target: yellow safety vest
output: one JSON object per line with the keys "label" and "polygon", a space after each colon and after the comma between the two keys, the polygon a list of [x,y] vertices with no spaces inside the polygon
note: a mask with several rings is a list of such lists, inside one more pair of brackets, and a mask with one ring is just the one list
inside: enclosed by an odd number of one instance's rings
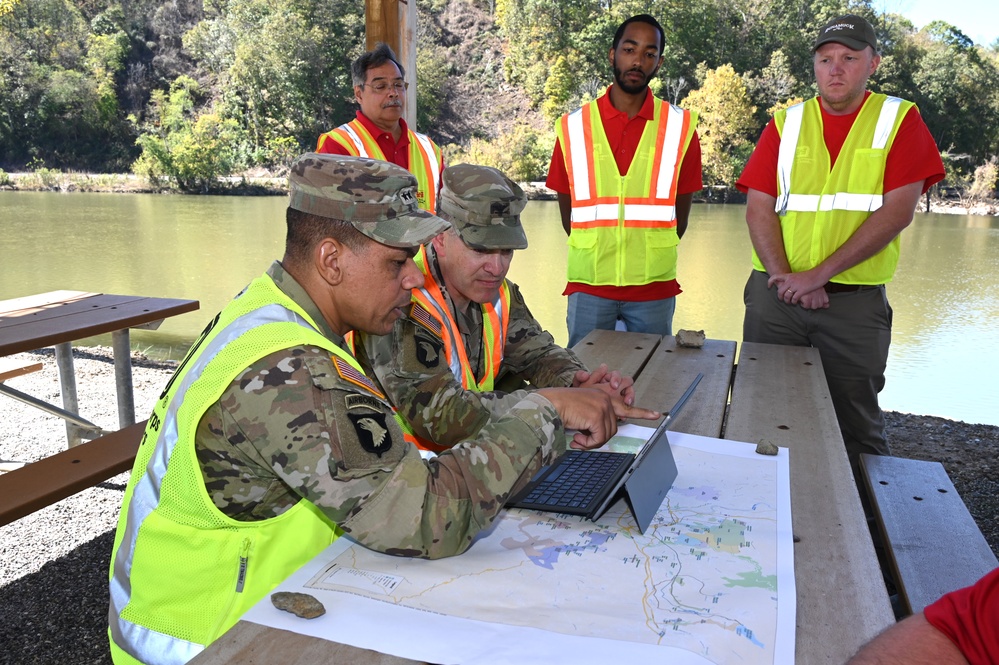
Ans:
{"label": "yellow safety vest", "polygon": [[[438,324],[433,327],[441,333],[446,361],[452,373],[461,383],[464,389],[479,392],[492,391],[501,365],[509,325],[510,303],[510,287],[505,279],[495,301],[480,305],[483,319],[482,343],[485,354],[485,365],[482,378],[477,381],[459,330],[449,311],[447,300],[427,265],[426,249],[422,247],[415,261],[425,276],[425,283],[422,288],[413,290],[412,300],[420,305]],[[406,438],[423,450],[440,452],[449,448],[416,435],[409,424],[399,417]]]}
{"label": "yellow safety vest", "polygon": [[555,129],[563,152],[571,193],[571,233],[568,239],[568,281],[593,285],[622,286],[640,285],[675,279],[678,237],[676,230],[676,193],[680,167],[696,128],[697,114],[653,98],[654,116],[646,125],[627,174],[621,176],[604,130],[596,101],[562,117]]}
{"label": "yellow safety vest", "polygon": [[205,487],[194,444],[197,426],[203,415],[245,367],[274,351],[300,345],[318,346],[332,353],[335,362],[364,374],[355,359],[324,336],[310,316],[265,275],[254,280],[241,295],[225,307],[199,338],[157,402],[140,446],[124,498],[111,558],[109,639],[115,665],[140,663],[163,665],[186,663],[236,622],[242,614],[337,537],[338,529],[313,503],[303,500],[280,516],[255,522],[236,521],[218,510]]}
{"label": "yellow safety vest", "polygon": [[[416,176],[418,183],[417,199],[420,208],[432,212],[436,212],[438,186],[443,165],[441,150],[428,136],[408,129],[409,143],[409,170]],[[369,157],[389,162],[376,140],[357,118],[349,122],[319,136],[317,150],[321,148],[325,138],[333,140],[344,147],[353,156]]]}
{"label": "yellow safety vest", "polygon": [[[775,209],[780,218],[786,256],[793,272],[801,272],[815,267],[845,243],[882,203],[884,173],[887,157],[899,128],[908,110],[914,106],[911,102],[881,94],[870,94],[866,100],[851,128],[834,166],[824,140],[820,101],[814,98],[775,114],[775,125],[781,137],[777,169],[778,194]],[[897,235],[884,249],[868,259],[834,276],[831,281],[844,284],[884,284],[892,279],[898,262],[900,243]],[[755,270],[766,271],[754,249],[753,263]]]}

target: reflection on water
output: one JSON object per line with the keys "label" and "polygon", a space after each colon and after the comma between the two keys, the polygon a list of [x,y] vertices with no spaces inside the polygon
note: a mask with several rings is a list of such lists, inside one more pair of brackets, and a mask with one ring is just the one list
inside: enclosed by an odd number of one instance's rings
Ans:
{"label": "reflection on water", "polygon": [[[67,289],[199,299],[202,310],[166,320],[158,331],[133,331],[133,346],[154,356],[179,358],[210,317],[282,252],[284,236],[285,197],[241,198],[111,194],[73,194],[0,192],[3,247],[0,268],[0,300],[58,289]],[[887,409],[935,415],[971,422],[999,424],[999,392],[994,379],[999,369],[999,218],[918,213],[914,225],[903,234],[901,265],[888,293],[894,310],[894,335],[882,405]],[[679,297],[674,328],[702,329],[712,338],[741,340],[742,290],[749,271],[749,241],[744,222],[744,206],[696,205],[680,249],[679,279],[684,293]],[[549,329],[560,343],[565,343],[565,241],[555,202],[530,202],[523,216],[531,247],[516,254],[509,277],[519,284],[535,316]],[[109,336],[87,342],[110,344]]]}

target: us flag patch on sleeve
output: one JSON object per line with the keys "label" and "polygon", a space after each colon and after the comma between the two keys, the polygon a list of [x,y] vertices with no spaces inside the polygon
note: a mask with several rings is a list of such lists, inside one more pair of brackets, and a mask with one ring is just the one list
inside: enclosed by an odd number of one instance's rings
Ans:
{"label": "us flag patch on sleeve", "polygon": [[380,398],[385,400],[385,395],[381,392],[369,378],[355,368],[349,363],[338,356],[332,354],[331,358],[336,369],[340,377],[344,380],[368,391],[374,394]]}
{"label": "us flag patch on sleeve", "polygon": [[435,334],[438,338],[442,338],[442,324],[428,312],[428,311],[421,303],[414,301],[411,307],[410,318],[431,332]]}

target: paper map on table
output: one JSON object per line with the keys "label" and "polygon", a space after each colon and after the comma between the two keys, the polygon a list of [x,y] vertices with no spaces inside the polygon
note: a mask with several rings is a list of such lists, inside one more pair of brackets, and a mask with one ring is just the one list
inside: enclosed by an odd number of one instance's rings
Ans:
{"label": "paper map on table", "polygon": [[[617,658],[670,658],[672,662],[793,663],[795,610],[787,450],[774,457],[757,455],[752,445],[670,433],[679,474],[655,520],[643,536],[622,501],[597,521],[525,510],[509,510],[463,555],[434,562],[381,555],[341,539],[280,589],[310,592],[326,604],[332,625],[361,611],[370,621],[355,621],[349,631],[315,628],[321,637],[431,662],[539,662],[557,644],[555,658],[590,663],[610,652]],[[639,445],[651,430],[629,426],[612,443],[615,450]],[[244,618],[275,625],[258,611],[265,601]],[[278,626],[312,634],[313,628]],[[356,636],[365,630],[371,633],[367,639]]]}

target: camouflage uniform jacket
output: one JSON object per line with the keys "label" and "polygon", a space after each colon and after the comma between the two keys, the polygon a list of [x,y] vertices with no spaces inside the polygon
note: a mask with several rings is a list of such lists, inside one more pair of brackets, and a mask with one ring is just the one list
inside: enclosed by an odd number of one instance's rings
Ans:
{"label": "camouflage uniform jacket", "polygon": [[[517,286],[508,280],[511,295],[509,323],[502,361],[496,380],[497,390],[490,392],[476,392],[464,389],[460,380],[453,375],[444,359],[443,344],[439,333],[410,316],[397,321],[391,334],[383,336],[361,335],[356,351],[359,359],[372,367],[380,387],[417,435],[444,446],[451,446],[478,431],[490,418],[501,415],[529,393],[525,390],[502,391],[503,386],[522,387],[525,381],[532,389],[571,386],[576,372],[587,369],[571,350],[560,347],[531,314]],[[483,320],[481,307],[472,302],[466,312],[458,312],[448,294],[433,247],[427,245],[427,269],[432,271],[448,302],[448,311],[454,315],[476,378],[481,379],[485,364],[483,345]]]}
{"label": "camouflage uniform jacket", "polygon": [[[476,534],[493,520],[511,491],[519,488],[544,464],[549,463],[565,449],[562,423],[551,403],[539,396],[525,396],[472,439],[427,462],[405,441],[388,403],[367,377],[341,369],[323,349],[298,346],[268,355],[244,370],[200,419],[195,445],[207,490],[217,508],[233,519],[251,521],[280,515],[304,498],[314,504],[347,533],[366,547],[392,554],[435,558],[464,552]],[[344,349],[343,339],[328,327],[319,310],[303,288],[277,262],[267,271],[279,288],[302,307],[322,328],[322,333]]]}

